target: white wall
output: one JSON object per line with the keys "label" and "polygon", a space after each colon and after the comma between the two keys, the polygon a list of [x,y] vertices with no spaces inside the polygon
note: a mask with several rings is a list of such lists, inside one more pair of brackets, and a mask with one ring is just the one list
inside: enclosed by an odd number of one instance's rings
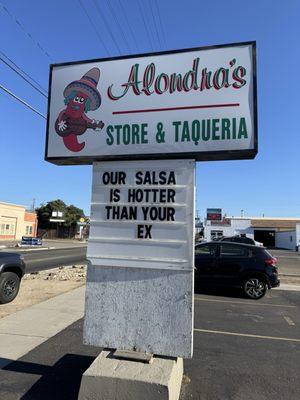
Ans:
{"label": "white wall", "polygon": [[300,253],[300,223],[297,223],[296,226],[296,245],[298,246],[298,250]]}
{"label": "white wall", "polygon": [[246,236],[250,238],[254,238],[254,232],[252,227],[251,229],[251,220],[243,219],[231,219],[231,224],[230,226],[226,225],[211,225],[211,221],[207,221],[204,227],[204,238],[207,240],[211,240],[211,231],[221,231],[223,232],[223,236],[233,236],[242,234],[246,234]]}
{"label": "white wall", "polygon": [[282,248],[291,250],[295,250],[296,246],[296,231],[279,231],[275,233],[275,246],[279,248]]}

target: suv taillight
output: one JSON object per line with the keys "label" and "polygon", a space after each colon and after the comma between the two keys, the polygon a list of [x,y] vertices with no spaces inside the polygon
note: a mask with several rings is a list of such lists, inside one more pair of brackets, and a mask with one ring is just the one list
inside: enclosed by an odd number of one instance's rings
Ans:
{"label": "suv taillight", "polygon": [[265,262],[268,266],[278,266],[276,265],[277,263],[277,258],[273,257],[272,258],[266,259]]}

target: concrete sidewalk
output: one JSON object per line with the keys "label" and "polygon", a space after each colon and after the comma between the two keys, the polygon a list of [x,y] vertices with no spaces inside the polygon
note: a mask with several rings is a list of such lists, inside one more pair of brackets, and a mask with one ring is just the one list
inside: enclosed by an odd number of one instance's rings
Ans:
{"label": "concrete sidewalk", "polygon": [[84,316],[84,304],[85,286],[84,286],[45,301],[0,319],[0,368],[21,357],[36,347]]}

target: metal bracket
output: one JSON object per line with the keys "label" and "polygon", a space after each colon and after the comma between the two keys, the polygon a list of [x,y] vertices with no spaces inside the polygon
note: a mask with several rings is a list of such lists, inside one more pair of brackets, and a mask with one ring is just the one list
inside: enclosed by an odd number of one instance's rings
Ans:
{"label": "metal bracket", "polygon": [[153,354],[149,353],[140,352],[127,350],[115,350],[112,354],[112,358],[123,359],[133,361],[141,362],[145,363],[150,364],[153,362]]}

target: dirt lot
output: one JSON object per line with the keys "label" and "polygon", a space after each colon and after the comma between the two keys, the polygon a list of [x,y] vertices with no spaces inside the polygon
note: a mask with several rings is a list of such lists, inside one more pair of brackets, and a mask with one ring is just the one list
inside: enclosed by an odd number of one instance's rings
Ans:
{"label": "dirt lot", "polygon": [[35,304],[69,291],[85,284],[86,276],[86,266],[66,266],[30,274],[26,274],[22,280],[19,293],[16,299],[12,302],[4,305],[0,305],[0,318],[1,318]]}

